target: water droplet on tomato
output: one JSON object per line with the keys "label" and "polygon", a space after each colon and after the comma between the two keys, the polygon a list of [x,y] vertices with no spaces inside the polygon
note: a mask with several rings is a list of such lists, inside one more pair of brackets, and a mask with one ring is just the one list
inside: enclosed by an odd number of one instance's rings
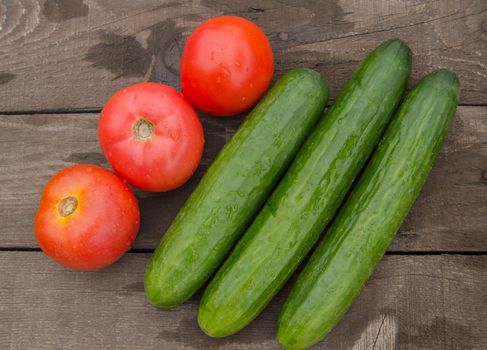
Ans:
{"label": "water droplet on tomato", "polygon": [[96,177],[96,181],[99,182],[101,182],[101,178],[100,177]]}
{"label": "water droplet on tomato", "polygon": [[241,65],[242,64],[238,61],[235,61],[234,65],[237,67],[240,67]]}
{"label": "water droplet on tomato", "polygon": [[250,83],[249,85],[249,89],[250,87],[251,89],[254,87],[253,83]]}
{"label": "water droplet on tomato", "polygon": [[246,100],[246,96],[243,96],[241,99],[242,102],[245,102]]}
{"label": "water droplet on tomato", "polygon": [[229,70],[227,68],[223,67],[222,66],[222,70],[225,75],[229,76],[231,74]]}
{"label": "water droplet on tomato", "polygon": [[113,156],[112,155],[112,151],[109,151],[108,154],[109,157]]}
{"label": "water droplet on tomato", "polygon": [[219,85],[221,82],[221,77],[219,76],[218,75],[216,81]]}

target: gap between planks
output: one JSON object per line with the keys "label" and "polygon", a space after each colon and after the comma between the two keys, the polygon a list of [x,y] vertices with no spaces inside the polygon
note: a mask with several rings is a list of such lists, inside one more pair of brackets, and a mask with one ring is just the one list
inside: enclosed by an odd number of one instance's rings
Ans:
{"label": "gap between planks", "polygon": [[[425,256],[432,255],[430,256],[443,255],[449,255],[472,256],[482,256],[487,255],[487,251],[427,251],[429,250],[421,251],[411,251],[394,250],[390,251],[386,251],[385,255],[397,255],[420,256]],[[41,249],[36,247],[0,247],[0,252],[41,252]],[[154,249],[137,248],[129,250],[125,254],[152,254],[154,251]]]}
{"label": "gap between planks", "polygon": [[[0,115],[4,115],[8,116],[10,115],[14,116],[19,115],[34,115],[67,114],[91,114],[95,113],[96,114],[100,113],[102,109],[98,108],[82,108],[80,109],[54,109],[36,110],[14,111],[0,111]],[[487,103],[481,103],[479,104],[459,104],[458,107],[487,107]],[[334,100],[329,100],[325,108],[330,107]]]}

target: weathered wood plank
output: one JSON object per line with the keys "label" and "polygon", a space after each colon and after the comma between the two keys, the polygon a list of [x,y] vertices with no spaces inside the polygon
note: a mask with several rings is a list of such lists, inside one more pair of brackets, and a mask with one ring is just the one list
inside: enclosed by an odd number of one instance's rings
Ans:
{"label": "weathered wood plank", "polygon": [[290,69],[300,66],[305,66],[319,70],[329,81],[333,98],[362,58],[379,43],[391,37],[400,37],[410,45],[414,52],[413,83],[426,73],[440,67],[452,68],[459,76],[462,83],[461,103],[466,104],[487,104],[487,3],[482,0],[419,1],[380,0],[372,2],[348,0],[307,1],[289,0],[244,0],[233,2],[217,0],[149,1],[114,0],[4,0],[0,2],[0,111],[74,110],[100,108],[117,89],[140,80],[162,81],[178,86],[179,57],[186,37],[202,21],[215,15],[234,14],[246,17],[260,25],[269,36],[275,52],[277,76]]}
{"label": "weathered wood plank", "polygon": [[[169,311],[155,309],[147,304],[143,290],[143,276],[148,254],[129,254],[113,266],[96,273],[82,273],[65,270],[37,252],[0,252],[0,343],[8,349],[127,349],[279,349],[275,336],[277,314],[291,285],[287,285],[257,320],[237,335],[220,339],[210,339],[198,329],[196,318],[198,296],[181,306]],[[314,349],[467,349],[487,349],[487,256],[400,256],[388,255],[379,265],[373,276],[344,318],[324,342],[317,345]]]}
{"label": "weathered wood plank", "polygon": [[[392,251],[487,251],[487,107],[460,107],[443,151],[421,195],[391,247]],[[108,166],[98,144],[96,128],[98,115],[92,114],[67,114],[63,115],[34,115],[0,116],[0,142],[2,150],[0,157],[0,220],[0,247],[37,247],[32,232],[32,222],[42,189],[49,177],[61,168],[77,163],[92,163]],[[183,187],[171,192],[160,194],[138,193],[142,216],[142,226],[134,247],[149,249],[154,248],[193,189],[219,150],[237,128],[242,119],[203,117],[206,143],[202,164],[194,177]]]}

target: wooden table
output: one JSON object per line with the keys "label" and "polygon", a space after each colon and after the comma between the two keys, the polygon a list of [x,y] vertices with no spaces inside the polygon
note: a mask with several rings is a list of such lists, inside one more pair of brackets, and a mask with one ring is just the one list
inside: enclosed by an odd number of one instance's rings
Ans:
{"label": "wooden table", "polygon": [[118,88],[143,80],[162,81],[178,87],[178,63],[185,38],[203,19],[222,14],[237,14],[256,22],[268,34],[275,52],[276,77],[293,67],[304,66],[317,70],[329,81],[332,99],[360,60],[381,41],[398,36],[407,42],[415,53],[410,86],[435,68],[448,67],[459,75],[462,85],[460,107],[444,148],[425,187],[382,262],[344,319],[316,349],[487,349],[487,2],[483,0],[450,0],[446,1],[392,0],[361,1],[355,0],[241,0],[236,2],[208,0],[191,1],[75,0],[2,0],[0,8],[0,349],[279,349],[275,337],[277,313],[290,287],[289,283],[256,321],[237,335],[222,339],[209,339],[198,328],[195,318],[199,294],[183,305],[167,312],[148,306],[143,291],[143,273],[150,253],[223,144],[227,141],[244,118],[216,118],[202,115],[207,143],[201,167],[190,182],[178,190],[163,194],[138,193],[142,214],[142,227],[132,250],[113,266],[93,274],[65,270],[43,255],[33,237],[32,222],[43,185],[55,171],[75,163],[93,163],[108,166],[97,142],[97,117],[102,106]]}

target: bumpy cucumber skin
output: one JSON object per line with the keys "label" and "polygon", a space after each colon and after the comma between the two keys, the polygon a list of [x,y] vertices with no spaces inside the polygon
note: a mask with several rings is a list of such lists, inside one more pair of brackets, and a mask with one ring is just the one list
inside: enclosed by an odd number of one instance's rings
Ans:
{"label": "bumpy cucumber skin", "polygon": [[278,323],[278,340],[287,350],[304,349],[320,341],[336,324],[352,303],[382,257],[418,195],[437,156],[455,114],[458,98],[459,82],[454,74],[446,70],[440,70],[425,77],[408,95],[386,132],[366,169],[323,240],[319,245],[299,277],[281,311]]}
{"label": "bumpy cucumber skin", "polygon": [[411,52],[404,43],[396,39],[382,44],[361,64],[299,152],[287,173],[236,247],[209,285],[199,306],[198,319],[200,327],[210,336],[220,337],[232,334],[249,324],[262,310],[280,289],[312,247],[327,224],[331,219],[355,177],[373,150],[399,102],[407,83],[411,64]]}
{"label": "bumpy cucumber skin", "polygon": [[236,133],[224,147],[210,167],[197,187],[178,214],[155,251],[147,267],[145,277],[145,289],[148,302],[159,307],[173,307],[183,302],[193,295],[214,272],[263,203],[275,184],[281,176],[319,118],[326,104],[328,97],[328,88],[326,83],[317,72],[307,69],[296,69],[283,76],[271,89],[248,116]]}

